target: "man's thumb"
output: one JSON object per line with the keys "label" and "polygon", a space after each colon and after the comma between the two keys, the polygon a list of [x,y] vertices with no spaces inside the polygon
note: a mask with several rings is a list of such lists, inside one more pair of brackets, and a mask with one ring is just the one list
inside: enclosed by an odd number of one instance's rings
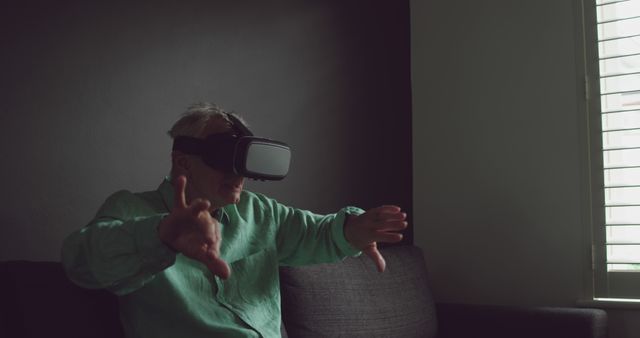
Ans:
{"label": "man's thumb", "polygon": [[212,274],[217,276],[223,279],[228,279],[231,274],[231,270],[228,264],[223,260],[217,257],[210,259],[208,266],[209,270],[213,273]]}
{"label": "man's thumb", "polygon": [[376,244],[374,243],[362,251],[366,254],[366,255],[372,259],[376,265],[379,272],[384,272],[386,267],[386,261],[378,250]]}

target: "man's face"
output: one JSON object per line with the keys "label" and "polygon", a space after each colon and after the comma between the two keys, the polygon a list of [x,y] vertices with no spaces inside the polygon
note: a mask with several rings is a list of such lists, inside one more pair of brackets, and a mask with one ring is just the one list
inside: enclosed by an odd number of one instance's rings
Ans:
{"label": "man's face", "polygon": [[192,199],[201,198],[209,200],[212,205],[212,210],[222,207],[229,204],[234,204],[239,202],[244,182],[244,177],[235,174],[223,172],[212,168],[207,165],[197,156],[191,156],[192,165],[187,178],[187,193]]}
{"label": "man's face", "polygon": [[[244,177],[231,173],[226,173],[212,168],[204,163],[204,161],[198,156],[188,156],[187,157],[189,164],[185,174],[187,177],[187,186],[186,190],[187,198],[191,201],[196,198],[201,198],[209,200],[212,204],[211,211],[229,204],[234,204],[239,202],[244,182]],[[203,133],[204,137],[214,134],[226,132],[230,130],[230,125],[224,118],[220,117],[219,119],[211,120],[209,124]]]}

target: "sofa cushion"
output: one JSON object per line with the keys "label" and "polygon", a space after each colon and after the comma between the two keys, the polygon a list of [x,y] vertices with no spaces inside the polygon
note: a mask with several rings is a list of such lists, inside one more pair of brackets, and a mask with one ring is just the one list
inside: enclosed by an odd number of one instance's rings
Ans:
{"label": "sofa cushion", "polygon": [[67,279],[60,263],[50,262],[9,261],[11,262],[0,262],[0,298],[2,302],[0,317],[0,336],[5,337],[93,337],[117,338],[123,336],[118,314],[118,306],[116,297],[108,292],[99,290],[88,290],[77,287]]}
{"label": "sofa cushion", "polygon": [[385,273],[379,273],[371,260],[365,255],[355,258],[348,258],[339,263],[300,267],[283,267],[280,271],[283,318],[288,337],[435,337],[436,329],[436,320],[433,300],[427,284],[427,271],[421,250],[413,246],[397,246],[380,249],[387,262]]}

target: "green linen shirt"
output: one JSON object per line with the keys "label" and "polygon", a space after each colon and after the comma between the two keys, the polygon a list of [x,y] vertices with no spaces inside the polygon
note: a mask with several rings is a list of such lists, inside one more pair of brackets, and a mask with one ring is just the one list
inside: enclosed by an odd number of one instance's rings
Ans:
{"label": "green linen shirt", "polygon": [[261,194],[243,191],[239,203],[224,207],[219,220],[222,234],[221,256],[231,267],[231,276],[226,280],[213,276],[204,264],[180,254],[176,254],[160,241],[157,232],[157,224],[170,212],[174,199],[172,185],[166,178],[156,191],[137,193],[119,191],[108,198],[95,217],[87,226],[72,233],[65,239],[62,249],[62,262],[69,278],[78,285],[87,288],[105,288],[118,295],[122,322],[127,337],[161,338],[240,337],[280,337],[281,318],[278,265],[294,266],[336,261],[360,253],[345,240],[343,229],[347,214],[361,214],[362,209],[347,207],[334,214],[320,215],[286,206]]}

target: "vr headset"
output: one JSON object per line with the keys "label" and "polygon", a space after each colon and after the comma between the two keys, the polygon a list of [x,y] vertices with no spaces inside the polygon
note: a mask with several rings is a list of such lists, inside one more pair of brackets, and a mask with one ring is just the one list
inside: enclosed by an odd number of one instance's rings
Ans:
{"label": "vr headset", "polygon": [[188,154],[200,156],[206,165],[217,170],[257,180],[282,180],[288,173],[291,157],[290,147],[285,143],[264,138],[255,137],[245,124],[233,113],[225,113],[231,124],[233,130],[225,133],[213,134],[204,139],[184,136],[175,137],[172,149]]}

